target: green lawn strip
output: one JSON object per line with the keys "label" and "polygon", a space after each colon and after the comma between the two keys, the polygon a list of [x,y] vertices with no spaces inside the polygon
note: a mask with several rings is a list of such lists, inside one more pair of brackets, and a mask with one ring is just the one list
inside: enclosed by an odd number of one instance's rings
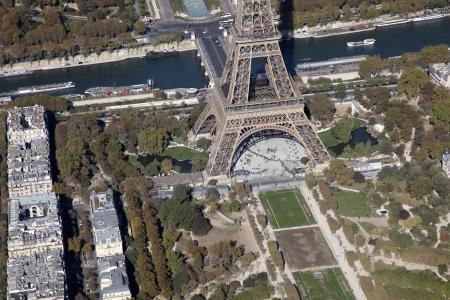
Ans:
{"label": "green lawn strip", "polygon": [[270,220],[272,224],[277,224],[281,228],[286,228],[306,225],[310,224],[296,196],[295,191],[291,190],[284,191],[268,192],[261,195],[261,199],[263,200],[263,204],[269,216],[269,220]]}
{"label": "green lawn strip", "polygon": [[201,152],[185,147],[170,147],[172,148],[168,148],[163,152],[162,156],[169,156],[177,160],[192,160],[196,155],[200,155],[202,153]]}
{"label": "green lawn strip", "polygon": [[260,198],[264,208],[268,217],[269,221],[274,229],[278,229],[279,227],[279,225],[277,221],[270,205],[269,204],[268,198],[266,195],[266,193],[262,194],[260,194]]}
{"label": "green lawn strip", "polygon": [[349,191],[333,191],[333,195],[338,203],[338,210],[341,215],[349,217],[361,217],[370,216],[371,210],[367,202],[367,200],[362,193],[358,193]]}
{"label": "green lawn strip", "polygon": [[307,220],[308,224],[316,224],[316,222],[302,194],[298,191],[293,191],[294,194],[297,200],[298,201],[303,213],[305,216]]}
{"label": "green lawn strip", "polygon": [[365,121],[357,118],[352,118],[353,124],[353,129],[355,129],[362,126],[368,124]]}
{"label": "green lawn strip", "polygon": [[319,137],[326,148],[328,148],[339,144],[343,142],[342,141],[338,139],[335,138],[332,134],[331,128],[330,130],[325,131],[318,133]]}
{"label": "green lawn strip", "polygon": [[[354,296],[349,289],[347,284],[339,268],[334,269],[328,269],[319,271],[297,272],[293,274],[298,284],[302,286],[307,293],[306,298],[312,300],[321,300],[325,299],[342,300],[353,300]],[[320,271],[324,277],[323,279],[315,278],[313,274]]]}

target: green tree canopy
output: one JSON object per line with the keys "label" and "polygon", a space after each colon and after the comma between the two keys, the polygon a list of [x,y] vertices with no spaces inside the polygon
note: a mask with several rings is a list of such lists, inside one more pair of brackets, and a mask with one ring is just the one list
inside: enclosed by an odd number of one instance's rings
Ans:
{"label": "green tree canopy", "polygon": [[417,67],[407,67],[403,72],[401,76],[397,86],[397,90],[402,93],[406,93],[409,98],[414,98],[418,97],[421,93],[425,85],[429,81],[427,74],[421,69]]}
{"label": "green tree canopy", "polygon": [[165,131],[160,129],[152,128],[154,127],[150,127],[143,130],[139,133],[137,137],[138,139],[138,143],[140,151],[144,152],[151,155],[156,155],[161,154],[164,150],[167,143],[167,136]]}
{"label": "green tree canopy", "polygon": [[432,96],[432,120],[435,125],[443,129],[448,132],[450,131],[450,98],[449,91],[444,87],[438,87]]}
{"label": "green tree canopy", "polygon": [[327,123],[331,121],[332,121],[334,114],[335,110],[335,106],[333,102],[324,94],[315,94],[312,98],[308,105],[308,107],[311,113],[316,119]]}
{"label": "green tree canopy", "polygon": [[376,56],[370,56],[366,58],[366,60],[360,62],[359,66],[359,70],[358,72],[361,78],[366,79],[368,79],[376,76],[381,72],[382,68],[382,62],[380,57]]}

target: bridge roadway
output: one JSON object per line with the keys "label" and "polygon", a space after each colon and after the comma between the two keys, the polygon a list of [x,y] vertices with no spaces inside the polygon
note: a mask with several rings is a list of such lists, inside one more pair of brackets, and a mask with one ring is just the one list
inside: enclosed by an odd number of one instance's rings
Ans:
{"label": "bridge roadway", "polygon": [[203,63],[207,72],[211,79],[216,79],[221,77],[227,58],[227,50],[228,46],[226,41],[220,36],[202,36],[197,38],[196,39],[196,44]]}

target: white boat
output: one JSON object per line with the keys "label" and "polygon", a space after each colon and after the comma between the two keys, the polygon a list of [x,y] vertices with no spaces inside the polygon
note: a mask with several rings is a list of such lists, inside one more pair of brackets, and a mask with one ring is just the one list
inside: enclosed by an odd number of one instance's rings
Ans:
{"label": "white boat", "polygon": [[347,42],[347,46],[349,47],[353,47],[368,46],[375,45],[373,44],[377,41],[374,39],[366,39],[362,41]]}
{"label": "white boat", "polygon": [[75,87],[75,83],[70,81],[71,82],[67,82],[51,84],[35,86],[26,87],[17,89],[17,94],[21,95],[22,94],[30,94],[44,92],[52,91],[56,91],[73,88]]}
{"label": "white boat", "polygon": [[376,25],[376,27],[385,27],[397,25],[409,23],[412,21],[409,19],[396,19],[398,20],[385,21],[381,23]]}
{"label": "white boat", "polygon": [[416,17],[411,20],[414,22],[418,22],[432,20],[444,18],[448,15],[441,14],[437,14],[439,15],[431,15],[420,17]]}

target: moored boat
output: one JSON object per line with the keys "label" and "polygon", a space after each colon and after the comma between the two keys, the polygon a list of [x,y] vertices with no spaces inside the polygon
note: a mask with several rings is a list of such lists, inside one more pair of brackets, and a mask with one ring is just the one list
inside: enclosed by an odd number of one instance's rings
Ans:
{"label": "moored boat", "polygon": [[375,39],[366,39],[362,41],[355,41],[347,42],[347,46],[350,47],[368,46],[374,45],[376,41]]}
{"label": "moored boat", "polygon": [[412,21],[409,19],[396,19],[398,20],[385,21],[381,23],[376,25],[376,27],[384,27],[393,26],[397,25],[410,23]]}
{"label": "moored boat", "polygon": [[420,17],[416,17],[412,19],[413,22],[417,22],[433,20],[444,18],[447,16],[443,14],[438,14],[436,15],[429,15]]}
{"label": "moored boat", "polygon": [[17,89],[17,94],[21,95],[24,94],[30,94],[43,92],[56,91],[73,88],[75,87],[75,83],[70,81],[70,82],[57,83],[51,84],[42,85],[26,87],[21,88]]}

